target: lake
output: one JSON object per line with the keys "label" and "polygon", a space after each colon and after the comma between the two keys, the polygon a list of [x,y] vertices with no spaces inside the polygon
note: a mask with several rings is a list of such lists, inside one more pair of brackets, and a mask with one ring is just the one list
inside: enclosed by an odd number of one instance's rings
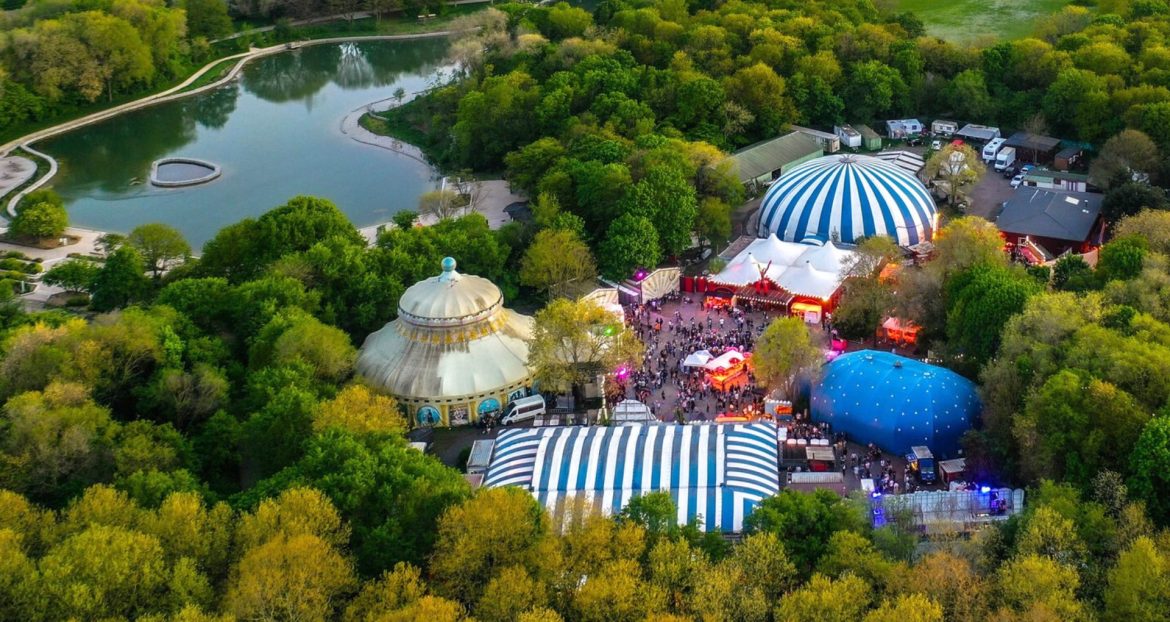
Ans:
{"label": "lake", "polygon": [[[311,46],[250,61],[237,80],[219,89],[135,111],[37,143],[35,147],[59,160],[60,170],[50,183],[65,199],[73,226],[123,233],[145,222],[162,222],[178,228],[196,249],[224,226],[263,213],[300,193],[332,199],[358,227],[387,221],[398,211],[417,208],[417,197],[434,186],[436,173],[430,166],[409,156],[356,142],[341,132],[340,123],[349,113],[372,102],[389,99],[400,86],[409,94],[428,88],[445,69],[446,38],[405,41],[379,41]],[[148,183],[152,162],[165,157],[187,157],[210,161],[222,167],[222,177],[204,185],[171,189],[153,187]]]}

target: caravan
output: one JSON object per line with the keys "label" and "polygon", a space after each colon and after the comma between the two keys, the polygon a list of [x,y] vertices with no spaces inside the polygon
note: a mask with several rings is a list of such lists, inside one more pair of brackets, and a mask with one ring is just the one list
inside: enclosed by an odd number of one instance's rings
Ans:
{"label": "caravan", "polygon": [[985,145],[982,151],[982,159],[986,162],[992,162],[996,160],[996,157],[1006,141],[1006,139],[1001,137],[992,140]]}

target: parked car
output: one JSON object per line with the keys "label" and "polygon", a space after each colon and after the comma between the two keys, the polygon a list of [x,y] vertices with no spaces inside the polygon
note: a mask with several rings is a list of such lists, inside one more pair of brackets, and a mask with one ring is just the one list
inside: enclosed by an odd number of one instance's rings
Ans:
{"label": "parked car", "polygon": [[1011,179],[1010,184],[1012,188],[1018,188],[1022,184],[1023,180],[1027,173],[1019,173]]}
{"label": "parked car", "polygon": [[942,148],[943,141],[939,139],[934,139],[931,144],[931,149],[937,151]]}

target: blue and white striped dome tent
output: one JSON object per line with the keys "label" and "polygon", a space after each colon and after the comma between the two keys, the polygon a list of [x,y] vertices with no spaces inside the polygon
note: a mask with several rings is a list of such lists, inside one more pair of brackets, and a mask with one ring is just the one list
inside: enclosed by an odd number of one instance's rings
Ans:
{"label": "blue and white striped dome tent", "polygon": [[763,499],[779,493],[779,471],[776,424],[767,422],[742,424],[634,424],[617,426],[524,428],[503,430],[497,439],[483,485],[491,487],[514,485],[530,491],[549,511],[556,511],[561,504],[583,499],[607,514],[617,513],[636,496],[655,491],[669,491],[676,505],[679,525],[698,517],[700,528],[710,532],[741,533],[744,520]]}
{"label": "blue and white striped dome tent", "polygon": [[813,420],[831,423],[833,432],[844,432],[852,440],[863,444],[872,442],[889,451],[905,455],[913,445],[928,445],[938,457],[954,457],[960,449],[960,438],[970,428],[982,409],[974,383],[951,370],[885,352],[864,350],[844,354],[826,365],[822,379],[813,386],[810,408]]}
{"label": "blue and white striped dome tent", "polygon": [[801,242],[811,239],[822,241],[837,240],[849,245],[864,237],[887,235],[904,247],[931,240],[936,220],[936,206],[925,186],[911,174],[892,164],[872,157],[852,154],[836,154],[815,159],[800,165],[780,177],[767,191],[761,203],[758,236],[764,237],[773,232],[783,241]]}

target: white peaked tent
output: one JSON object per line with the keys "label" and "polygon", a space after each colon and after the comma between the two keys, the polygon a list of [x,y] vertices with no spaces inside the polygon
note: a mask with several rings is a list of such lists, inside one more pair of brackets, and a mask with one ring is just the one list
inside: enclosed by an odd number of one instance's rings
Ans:
{"label": "white peaked tent", "polygon": [[749,285],[758,281],[761,270],[767,279],[794,295],[825,299],[829,298],[839,289],[856,257],[856,252],[842,248],[833,242],[797,243],[781,241],[772,233],[767,237],[754,240],[730,262],[724,270],[710,278],[712,282],[736,286]]}
{"label": "white peaked tent", "polygon": [[729,369],[745,359],[744,355],[736,350],[729,350],[718,357],[710,360],[704,367],[710,371],[716,371],[722,369]]}
{"label": "white peaked tent", "polygon": [[757,282],[761,279],[765,265],[761,263],[749,252],[738,256],[719,273],[710,277],[712,281],[723,284],[735,286],[741,286],[750,285]]}
{"label": "white peaked tent", "polygon": [[841,279],[837,274],[818,270],[807,262],[804,266],[788,268],[780,277],[778,285],[795,295],[823,299],[829,299],[840,286]]}
{"label": "white peaked tent", "polygon": [[683,367],[703,367],[715,357],[706,349],[695,352],[687,356],[683,363]]}
{"label": "white peaked tent", "polygon": [[801,260],[811,265],[819,271],[833,273],[834,275],[841,274],[847,271],[854,259],[856,252],[843,250],[830,241],[821,246],[812,247],[801,256]]}

